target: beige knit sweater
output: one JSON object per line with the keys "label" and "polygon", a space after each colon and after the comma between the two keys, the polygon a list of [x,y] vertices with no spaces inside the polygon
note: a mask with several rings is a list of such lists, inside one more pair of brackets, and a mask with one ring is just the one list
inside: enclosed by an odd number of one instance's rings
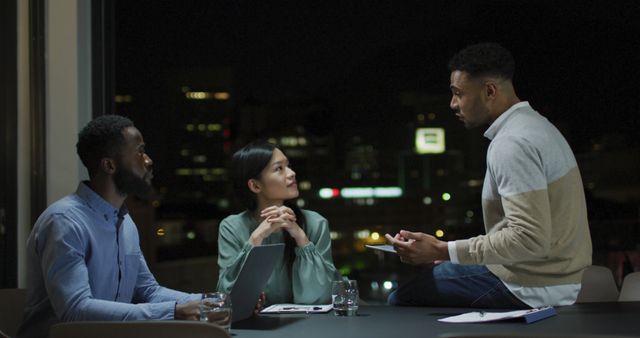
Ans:
{"label": "beige knit sweater", "polygon": [[522,102],[500,116],[490,127],[484,135],[491,140],[487,155],[487,167],[482,196],[482,204],[486,234],[468,239],[456,241],[457,254],[461,264],[484,264],[495,274],[504,281],[524,286],[547,286],[580,283],[584,268],[591,264],[592,247],[588,224],[585,199],[581,177],[574,155],[561,133],[545,118],[532,109],[527,102]]}

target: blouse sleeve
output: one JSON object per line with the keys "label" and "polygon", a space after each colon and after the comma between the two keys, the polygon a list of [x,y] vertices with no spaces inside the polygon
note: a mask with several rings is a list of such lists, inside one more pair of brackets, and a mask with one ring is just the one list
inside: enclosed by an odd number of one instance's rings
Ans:
{"label": "blouse sleeve", "polygon": [[330,302],[331,286],[336,270],[332,260],[331,245],[328,223],[326,219],[316,214],[319,217],[307,217],[308,224],[307,235],[310,241],[307,245],[301,248],[297,246],[295,250],[296,257],[293,264],[292,273],[292,282],[294,302],[298,304],[325,304]]}
{"label": "blouse sleeve", "polygon": [[219,229],[218,244],[218,258],[219,274],[217,290],[221,292],[230,292],[239,274],[243,264],[247,256],[253,247],[246,239],[239,238],[234,231],[232,224],[225,220],[223,220],[220,225]]}

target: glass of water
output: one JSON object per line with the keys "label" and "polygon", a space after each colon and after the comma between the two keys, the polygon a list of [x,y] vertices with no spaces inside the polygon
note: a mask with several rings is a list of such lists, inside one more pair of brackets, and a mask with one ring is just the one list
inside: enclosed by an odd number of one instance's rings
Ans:
{"label": "glass of water", "polygon": [[217,324],[230,333],[232,310],[231,298],[228,294],[220,292],[213,292],[209,293],[203,293],[200,303],[200,321]]}
{"label": "glass of water", "polygon": [[353,316],[357,315],[359,294],[356,280],[340,280],[332,282],[332,301],[334,313],[337,316]]}

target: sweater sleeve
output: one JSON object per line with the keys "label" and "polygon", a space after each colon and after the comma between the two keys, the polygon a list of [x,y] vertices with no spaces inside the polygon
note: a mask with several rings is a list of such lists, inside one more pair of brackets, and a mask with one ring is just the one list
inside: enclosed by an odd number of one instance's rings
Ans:
{"label": "sweater sleeve", "polygon": [[219,229],[218,246],[218,256],[219,276],[217,290],[221,292],[230,292],[239,274],[243,264],[246,258],[253,247],[248,241],[237,236],[237,228],[234,233],[234,227],[227,220],[223,220],[220,225]]}
{"label": "sweater sleeve", "polygon": [[505,137],[489,147],[487,173],[496,183],[499,200],[483,200],[483,209],[487,212],[503,213],[503,217],[499,218],[495,224],[486,224],[487,234],[456,242],[458,257],[462,264],[510,264],[543,260],[548,255],[551,242],[551,213],[544,167],[538,151],[524,140],[512,137]]}
{"label": "sweater sleeve", "polygon": [[329,231],[328,221],[321,216],[315,213],[309,213],[307,217],[308,225],[307,235],[310,241],[304,248],[297,247],[295,250],[296,257],[293,264],[292,271],[292,283],[294,302],[300,304],[325,304],[330,302],[331,284],[336,272],[332,259],[331,248],[331,241]]}

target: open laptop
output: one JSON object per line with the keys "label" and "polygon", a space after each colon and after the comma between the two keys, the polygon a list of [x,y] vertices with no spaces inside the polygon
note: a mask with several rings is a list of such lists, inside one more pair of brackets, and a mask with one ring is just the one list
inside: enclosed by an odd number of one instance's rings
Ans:
{"label": "open laptop", "polygon": [[263,291],[278,261],[282,259],[284,251],[285,245],[281,243],[279,244],[270,244],[253,247],[244,262],[237,279],[231,290],[232,311],[232,322],[236,322],[251,317],[261,292]]}

